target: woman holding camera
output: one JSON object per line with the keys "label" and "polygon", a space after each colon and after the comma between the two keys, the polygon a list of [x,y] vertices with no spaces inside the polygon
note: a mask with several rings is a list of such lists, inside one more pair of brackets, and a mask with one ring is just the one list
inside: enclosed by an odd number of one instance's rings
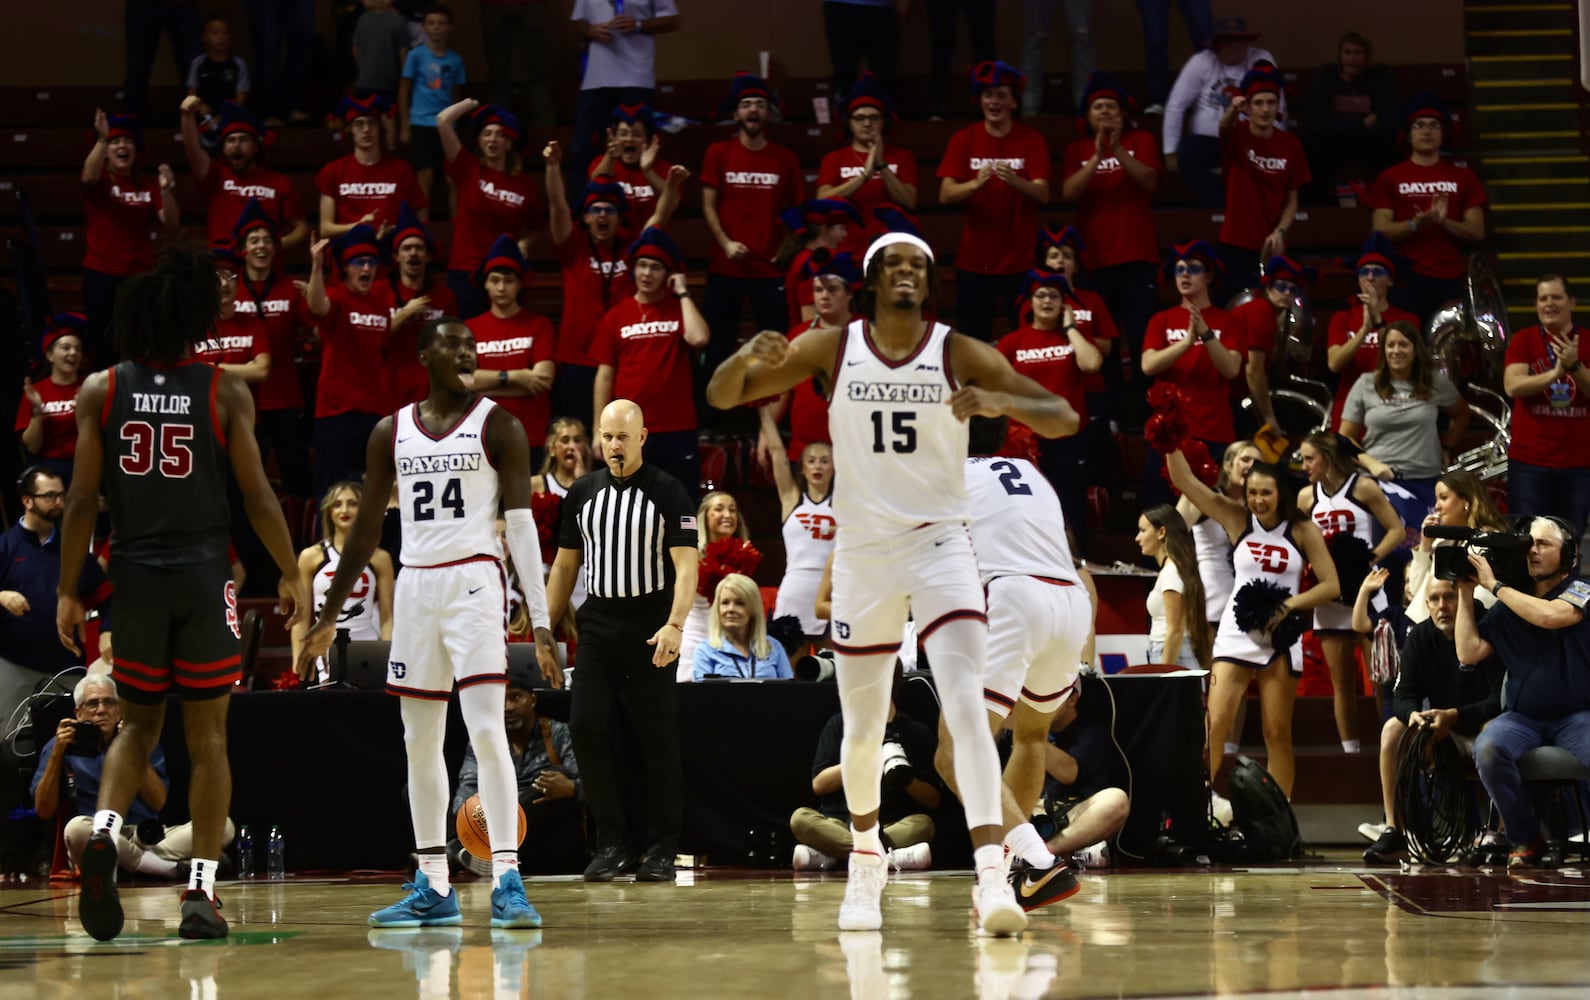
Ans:
{"label": "woman holding camera", "polygon": [[[1250,679],[1257,678],[1268,770],[1285,795],[1290,796],[1296,771],[1291,730],[1296,681],[1293,671],[1302,669],[1290,642],[1277,649],[1271,636],[1295,613],[1312,610],[1333,600],[1340,593],[1336,570],[1318,527],[1298,510],[1283,467],[1255,462],[1246,478],[1245,504],[1214,491],[1195,475],[1179,449],[1165,459],[1173,483],[1209,518],[1223,526],[1234,547],[1235,592],[1221,619],[1212,652],[1213,675],[1209,698],[1210,779],[1218,774],[1225,740]],[[1250,631],[1238,625],[1246,587],[1274,592],[1274,587],[1290,595],[1279,602],[1261,629]],[[1303,585],[1304,565],[1311,565],[1316,582],[1305,590]]]}
{"label": "woman holding camera", "polygon": [[[1364,449],[1357,462],[1380,482],[1395,482],[1414,499],[1392,498],[1409,536],[1407,542],[1416,542],[1422,520],[1434,500],[1434,483],[1465,436],[1470,418],[1469,406],[1449,379],[1435,369],[1424,339],[1410,322],[1395,322],[1388,325],[1381,337],[1379,365],[1374,373],[1361,375],[1349,391],[1339,427],[1341,433]],[[1443,413],[1450,420],[1444,435],[1437,429]]]}
{"label": "woman holding camera", "polygon": [[[1406,579],[1407,616],[1411,623],[1418,624],[1429,617],[1425,600],[1430,582],[1434,577],[1434,548],[1454,544],[1450,541],[1433,539],[1422,535],[1422,529],[1433,526],[1464,527],[1480,531],[1508,531],[1507,521],[1498,511],[1486,487],[1475,473],[1462,469],[1454,469],[1443,474],[1435,483],[1435,505],[1423,521],[1420,542],[1413,552]],[[1476,585],[1475,596],[1486,609],[1495,604],[1496,598],[1489,590]]]}
{"label": "woman holding camera", "polygon": [[793,679],[793,672],[783,644],[768,638],[760,591],[755,582],[742,574],[730,573],[720,581],[715,592],[706,641],[696,646],[693,658],[693,680],[699,682],[709,677],[728,678]]}
{"label": "woman holding camera", "polygon": [[[1378,564],[1398,549],[1405,536],[1404,526],[1378,483],[1360,475],[1350,450],[1354,447],[1332,432],[1317,432],[1306,438],[1300,447],[1303,469],[1310,482],[1298,492],[1297,508],[1312,518],[1329,546],[1333,538],[1355,538],[1370,550],[1370,564]],[[1329,670],[1334,694],[1335,721],[1344,751],[1351,753],[1361,752],[1357,722],[1357,667],[1353,652],[1362,642],[1352,628],[1352,609],[1334,601],[1314,609],[1313,626]],[[1373,542],[1373,526],[1377,521],[1384,532],[1379,544]]]}

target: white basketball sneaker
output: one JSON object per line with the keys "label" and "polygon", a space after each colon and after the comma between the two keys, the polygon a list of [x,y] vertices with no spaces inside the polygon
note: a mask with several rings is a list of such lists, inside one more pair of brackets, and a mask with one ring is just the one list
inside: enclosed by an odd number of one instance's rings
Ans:
{"label": "white basketball sneaker", "polygon": [[888,876],[888,865],[881,856],[854,851],[849,855],[846,893],[839,912],[838,925],[841,931],[874,931],[881,929],[881,895]]}
{"label": "white basketball sneaker", "polygon": [[973,890],[973,909],[978,919],[980,932],[989,936],[1005,937],[1018,935],[1026,926],[1028,921],[1026,913],[1020,905],[1009,882],[995,872],[987,878],[979,879]]}
{"label": "white basketball sneaker", "polygon": [[797,871],[817,871],[826,870],[836,867],[837,859],[827,855],[812,847],[802,844],[797,844],[793,851],[792,868]]}
{"label": "white basketball sneaker", "polygon": [[929,843],[924,842],[917,844],[892,850],[888,854],[889,863],[898,871],[911,871],[928,869],[931,864],[931,852]]}

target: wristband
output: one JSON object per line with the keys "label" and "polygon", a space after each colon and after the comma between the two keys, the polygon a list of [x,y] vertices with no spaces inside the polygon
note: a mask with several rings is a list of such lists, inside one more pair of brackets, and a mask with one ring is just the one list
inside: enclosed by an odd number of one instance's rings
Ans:
{"label": "wristband", "polygon": [[1407,223],[1407,228],[1409,233],[1416,232],[1419,227],[1419,223],[1417,218],[1411,218]]}
{"label": "wristband", "polygon": [[672,627],[678,630],[682,633],[682,626],[678,624],[671,622],[665,622],[664,627]]}
{"label": "wristband", "polygon": [[1570,374],[1575,374],[1583,368],[1583,362],[1576,360],[1573,365],[1565,369],[1565,373]]}
{"label": "wristband", "polygon": [[1490,588],[1493,595],[1499,600],[1502,590],[1509,586],[1505,582],[1498,580],[1494,587]]}
{"label": "wristband", "polygon": [[673,295],[677,300],[682,300],[688,297],[689,294],[687,290],[682,292],[678,292]]}
{"label": "wristband", "polygon": [[1207,330],[1203,333],[1198,335],[1197,339],[1199,343],[1208,343],[1214,336],[1212,331]]}
{"label": "wristband", "polygon": [[508,382],[508,376],[509,374],[507,370],[500,370],[498,373],[498,381],[500,385],[506,385]]}

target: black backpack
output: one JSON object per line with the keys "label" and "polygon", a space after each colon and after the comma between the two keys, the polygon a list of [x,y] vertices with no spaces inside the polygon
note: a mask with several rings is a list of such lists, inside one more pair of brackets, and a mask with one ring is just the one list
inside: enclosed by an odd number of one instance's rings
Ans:
{"label": "black backpack", "polygon": [[1267,770],[1241,754],[1227,779],[1235,825],[1242,833],[1247,848],[1246,861],[1288,861],[1300,856],[1302,843],[1295,815],[1286,797]]}

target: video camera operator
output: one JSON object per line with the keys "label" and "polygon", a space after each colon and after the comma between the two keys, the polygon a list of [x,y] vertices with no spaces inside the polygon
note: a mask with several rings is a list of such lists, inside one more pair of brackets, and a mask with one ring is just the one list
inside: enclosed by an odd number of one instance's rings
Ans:
{"label": "video camera operator", "polygon": [[[1530,806],[1518,768],[1519,758],[1527,751],[1546,744],[1564,747],[1583,765],[1590,766],[1590,628],[1584,613],[1590,602],[1590,584],[1573,576],[1578,563],[1578,533],[1559,517],[1535,517],[1529,522],[1528,587],[1499,579],[1486,557],[1470,549],[1468,559],[1475,571],[1475,579],[1461,581],[1454,638],[1460,663],[1475,665],[1495,653],[1507,671],[1503,694],[1505,711],[1484,728],[1475,742],[1474,758],[1483,785],[1497,807],[1513,848],[1509,868],[1537,867],[1543,845],[1538,821]],[[1492,590],[1499,602],[1477,622],[1472,601],[1475,584]]]}

